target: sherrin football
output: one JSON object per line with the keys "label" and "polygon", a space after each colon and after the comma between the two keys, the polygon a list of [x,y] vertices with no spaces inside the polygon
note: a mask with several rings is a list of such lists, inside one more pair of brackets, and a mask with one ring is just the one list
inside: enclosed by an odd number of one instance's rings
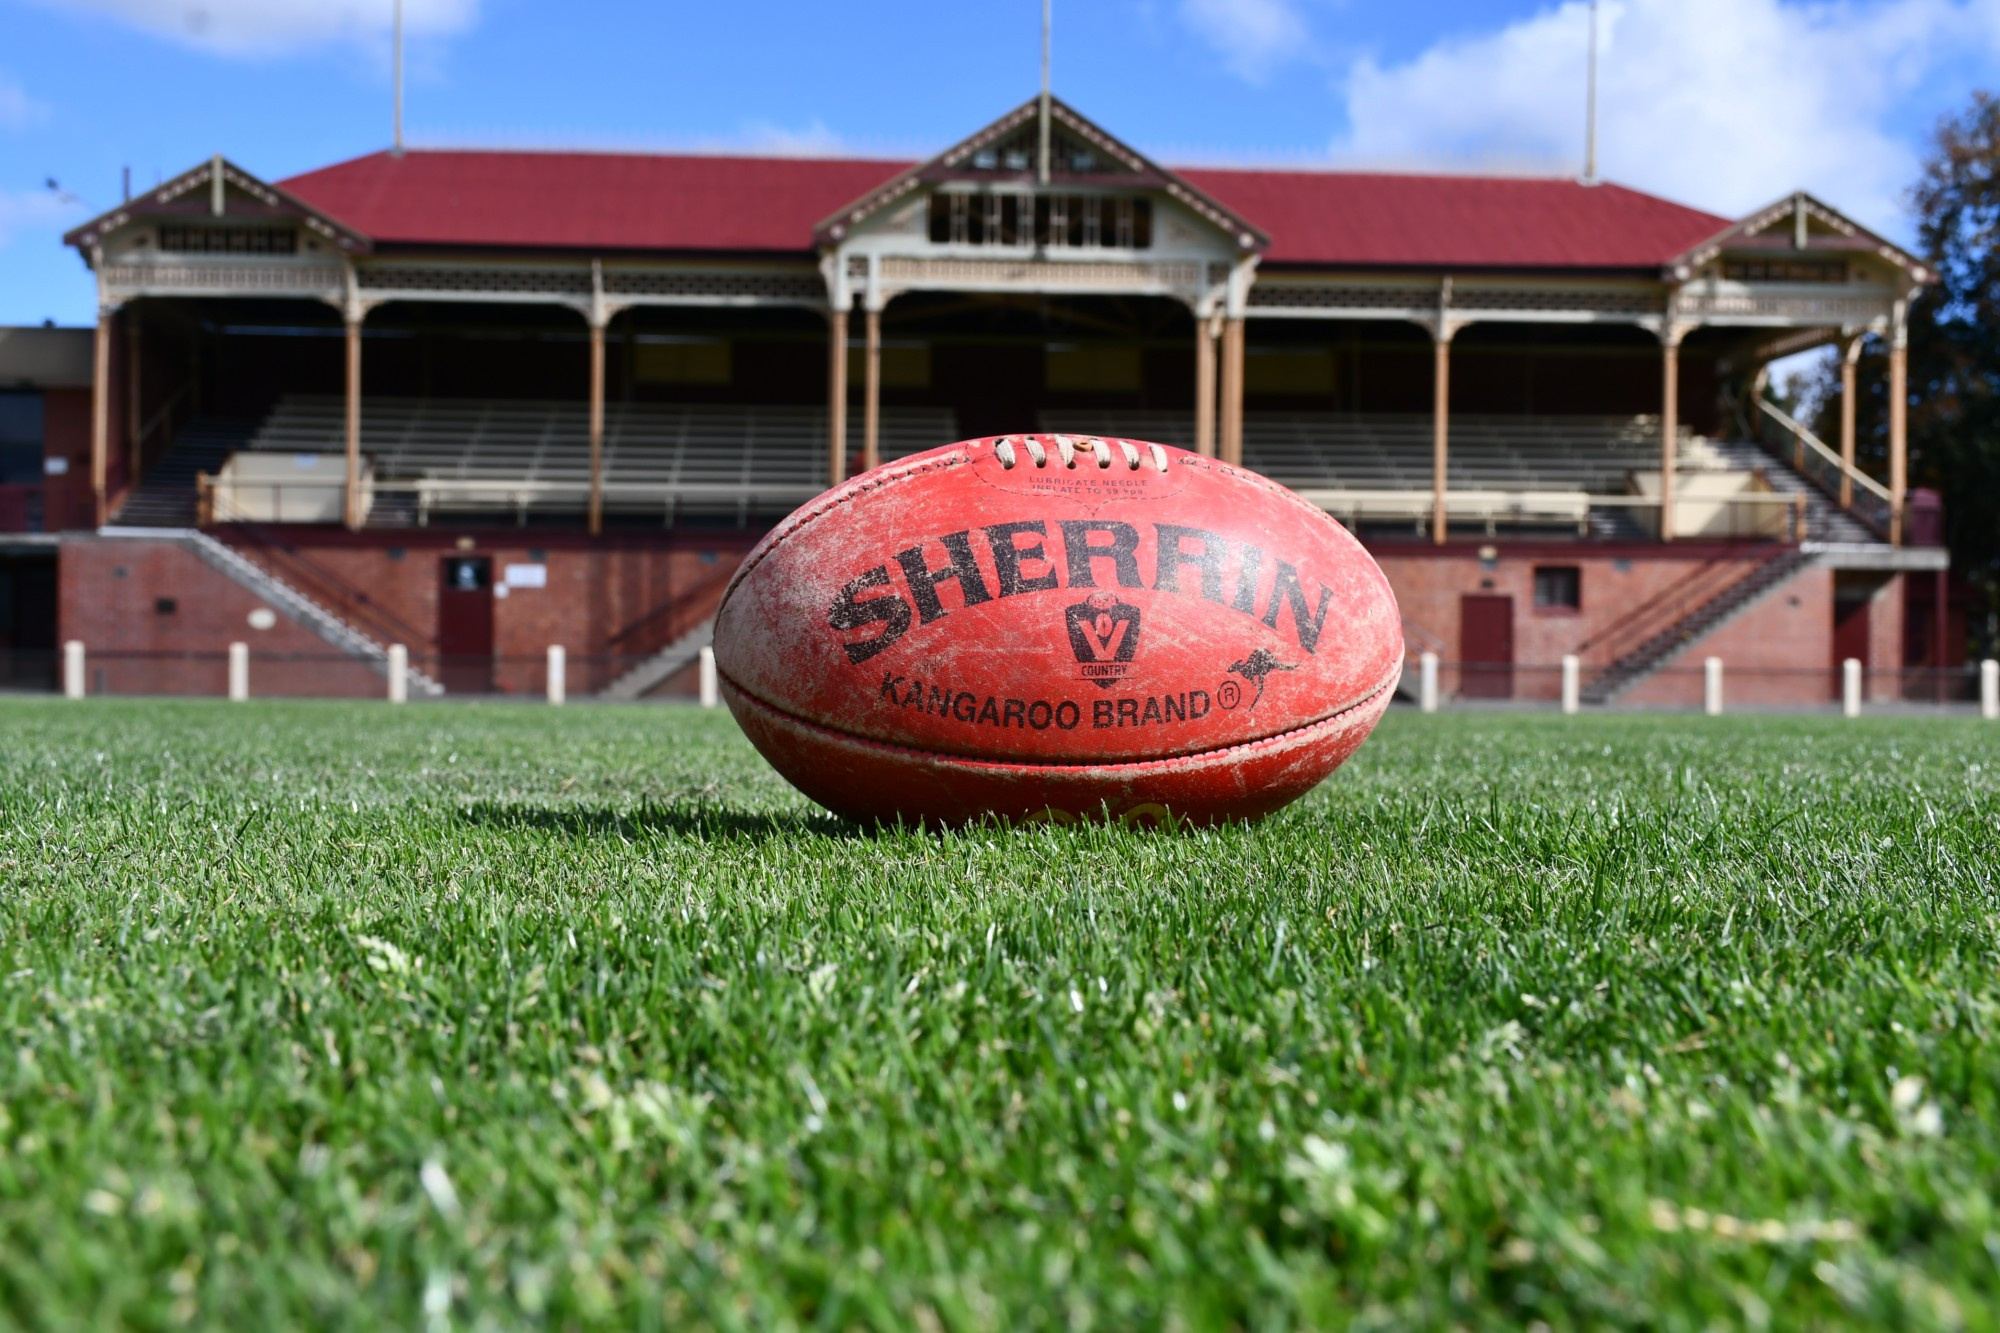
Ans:
{"label": "sherrin football", "polygon": [[1207,457],[1146,442],[1051,435],[977,438],[912,456],[853,478],[794,512],[755,547],[725,590],[713,641],[723,695],[752,744],[800,791],[839,814],[862,822],[957,824],[984,817],[1208,823],[1262,817],[1311,790],[1355,751],[1386,709],[1400,670],[1404,636],[1387,579],[1358,542],[1328,516],[1275,483]]}

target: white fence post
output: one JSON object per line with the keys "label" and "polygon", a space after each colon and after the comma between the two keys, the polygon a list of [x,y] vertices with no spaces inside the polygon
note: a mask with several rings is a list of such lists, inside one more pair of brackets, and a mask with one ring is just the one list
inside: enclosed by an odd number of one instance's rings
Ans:
{"label": "white fence post", "polygon": [[1859,659],[1847,658],[1843,663],[1842,711],[1845,717],[1851,718],[1860,717],[1862,703],[1863,669]]}
{"label": "white fence post", "polygon": [[249,649],[246,642],[231,642],[228,651],[228,699],[233,702],[240,702],[249,699]]}
{"label": "white fence post", "polygon": [[394,705],[407,702],[408,668],[408,651],[405,645],[398,643],[389,646],[387,650],[387,700]]}
{"label": "white fence post", "polygon": [[1426,650],[1420,656],[1419,703],[1421,711],[1428,713],[1436,712],[1438,707],[1438,659],[1436,653]]}
{"label": "white fence post", "polygon": [[703,708],[713,708],[719,705],[719,683],[714,648],[705,646],[699,650],[699,702]]}
{"label": "white fence post", "polygon": [[566,652],[562,645],[549,645],[547,652],[547,697],[550,704],[559,705],[564,703],[566,698]]}
{"label": "white fence post", "polygon": [[1724,711],[1724,664],[1721,658],[1709,655],[1704,662],[1704,712],[1710,716],[1721,716]]}
{"label": "white fence post", "polygon": [[2000,660],[1986,659],[1981,662],[1979,670],[1980,708],[1981,716],[1987,720],[2000,720]]}
{"label": "white fence post", "polygon": [[1580,707],[1580,658],[1573,654],[1565,654],[1561,660],[1561,707],[1564,714],[1576,714]]}
{"label": "white fence post", "polygon": [[82,699],[84,695],[84,639],[73,638],[62,645],[62,698],[67,699]]}

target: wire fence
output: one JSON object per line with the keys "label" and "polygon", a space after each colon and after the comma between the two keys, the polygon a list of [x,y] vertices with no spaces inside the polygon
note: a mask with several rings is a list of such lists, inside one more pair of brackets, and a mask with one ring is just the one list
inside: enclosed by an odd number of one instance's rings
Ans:
{"label": "wire fence", "polygon": [[[0,691],[65,695],[72,698],[159,697],[380,699],[398,702],[716,702],[719,684],[710,650],[665,663],[656,655],[571,654],[559,647],[532,654],[463,657],[393,650],[383,659],[338,652],[274,653],[232,643],[213,650],[172,652],[96,650],[74,642],[57,652],[0,651]],[[1876,668],[1853,662],[1810,668],[1737,665],[1714,658],[1682,658],[1631,681],[1607,682],[1576,657],[1552,663],[1466,663],[1422,653],[1408,660],[1398,694],[1422,709],[1668,710],[1718,712],[1744,710],[1969,710],[2000,718],[2000,664],[1991,661],[1950,668]]]}

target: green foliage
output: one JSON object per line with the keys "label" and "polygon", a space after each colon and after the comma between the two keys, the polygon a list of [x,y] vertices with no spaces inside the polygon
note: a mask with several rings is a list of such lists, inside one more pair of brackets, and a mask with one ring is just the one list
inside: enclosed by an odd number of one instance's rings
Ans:
{"label": "green foliage", "polygon": [[1913,477],[1944,492],[1953,558],[1960,571],[1985,586],[1989,605],[2000,609],[2000,243],[2000,98],[1979,92],[1967,110],[1941,120],[1924,173],[1912,195],[1923,252],[1938,269],[1939,282],[1920,297],[1912,312],[1910,351],[1911,387],[1915,399],[1909,423]]}
{"label": "green foliage", "polygon": [[[1954,571],[1983,590],[1988,608],[2000,609],[2000,244],[2000,97],[1978,92],[1967,110],[1940,120],[1922,175],[1909,196],[1917,220],[1918,248],[1939,277],[1910,307],[1908,338],[1909,393],[1908,442],[1911,486],[1928,486],[1942,493]],[[1869,338],[1857,362],[1857,458],[1875,475],[1886,478],[1888,450],[1887,354],[1880,338]],[[1818,408],[1815,431],[1829,441],[1839,438],[1839,360],[1830,356],[1801,390]]]}
{"label": "green foliage", "polygon": [[0,1067],[0,1323],[44,1327],[1076,1327],[1991,1326],[2000,1319],[2000,883],[2000,729],[1969,722],[1392,714],[1356,759],[1313,797],[1261,826],[1187,835],[1055,826],[931,835],[852,829],[808,807],[763,766],[721,714],[661,709],[0,701],[0,1010],[12,1039]]}

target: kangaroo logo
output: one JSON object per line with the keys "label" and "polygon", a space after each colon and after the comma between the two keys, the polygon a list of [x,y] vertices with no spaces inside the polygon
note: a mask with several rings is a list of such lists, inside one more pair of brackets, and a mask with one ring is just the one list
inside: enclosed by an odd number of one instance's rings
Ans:
{"label": "kangaroo logo", "polygon": [[1264,648],[1258,648],[1245,660],[1232,663],[1228,669],[1230,673],[1238,675],[1253,683],[1256,691],[1250,706],[1253,710],[1264,692],[1267,677],[1274,671],[1294,671],[1297,664],[1285,664]]}
{"label": "kangaroo logo", "polygon": [[1140,610],[1135,606],[1118,600],[1113,593],[1096,593],[1086,600],[1066,608],[1065,618],[1073,654],[1080,665],[1083,678],[1108,690],[1128,674],[1137,649],[1140,631]]}

